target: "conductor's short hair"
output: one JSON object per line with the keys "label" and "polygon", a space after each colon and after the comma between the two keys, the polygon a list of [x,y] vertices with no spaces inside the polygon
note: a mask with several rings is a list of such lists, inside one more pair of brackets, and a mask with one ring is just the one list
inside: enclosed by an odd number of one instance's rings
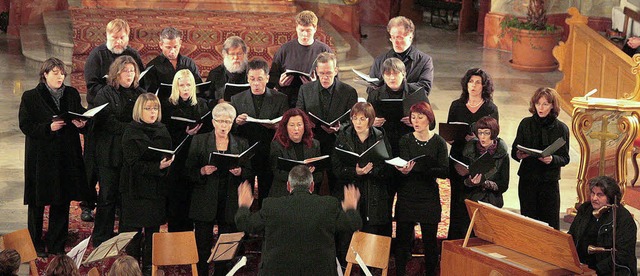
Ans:
{"label": "conductor's short hair", "polygon": [[309,168],[305,165],[300,165],[293,167],[289,173],[288,177],[288,181],[292,190],[298,187],[302,187],[306,189],[309,189],[313,180],[313,176]]}

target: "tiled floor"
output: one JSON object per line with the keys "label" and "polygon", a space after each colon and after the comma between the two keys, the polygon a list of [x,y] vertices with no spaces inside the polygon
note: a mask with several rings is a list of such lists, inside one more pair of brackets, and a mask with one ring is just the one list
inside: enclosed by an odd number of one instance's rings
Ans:
{"label": "tiled floor", "polygon": [[[461,92],[460,79],[466,70],[473,67],[480,67],[490,72],[494,80],[496,90],[494,96],[495,101],[500,110],[501,136],[509,145],[513,140],[518,124],[522,118],[528,116],[528,100],[535,89],[542,86],[554,86],[561,78],[561,72],[543,73],[526,73],[514,70],[507,64],[511,53],[482,49],[482,37],[476,34],[458,36],[456,32],[433,28],[424,24],[417,27],[415,42],[419,49],[433,56],[435,68],[435,79],[430,98],[436,112],[436,119],[442,121],[446,120],[449,105]],[[37,83],[38,77],[36,71],[28,70],[23,57],[20,52],[20,41],[0,34],[0,64],[4,64],[0,71],[0,234],[26,227],[27,209],[22,203],[23,189],[24,136],[19,129],[17,115],[22,90],[33,88]],[[561,191],[561,211],[573,206],[576,200],[575,183],[579,154],[576,141],[572,137],[571,144],[571,163],[562,170]],[[364,27],[362,32],[369,36],[363,40],[363,45],[374,57],[390,49],[385,27]],[[511,161],[510,189],[505,193],[505,208],[518,212],[519,206],[517,194],[517,175],[518,163]],[[569,115],[563,112],[560,117],[568,126],[571,122]],[[563,224],[562,228],[567,229],[569,225]]]}

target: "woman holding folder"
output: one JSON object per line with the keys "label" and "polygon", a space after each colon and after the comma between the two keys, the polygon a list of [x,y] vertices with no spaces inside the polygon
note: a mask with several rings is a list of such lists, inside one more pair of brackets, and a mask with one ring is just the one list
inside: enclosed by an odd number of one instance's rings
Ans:
{"label": "woman holding folder", "polygon": [[120,190],[122,198],[122,210],[120,232],[139,232],[127,247],[127,254],[135,257],[142,256],[143,271],[151,271],[152,243],[152,234],[159,232],[160,225],[166,223],[166,199],[167,193],[164,178],[167,174],[169,167],[174,159],[172,155],[168,157],[159,152],[150,150],[149,147],[164,149],[170,149],[172,145],[170,136],[165,126],[161,122],[161,111],[159,98],[151,93],[146,93],[139,96],[134,105],[132,116],[133,121],[126,126],[122,137],[123,161]]}
{"label": "woman holding folder", "polygon": [[[465,198],[477,201],[487,202],[501,208],[504,203],[502,194],[508,189],[509,181],[509,157],[508,146],[502,139],[498,137],[500,129],[496,119],[487,115],[474,123],[474,133],[477,138],[467,142],[462,152],[463,160],[459,160],[470,166],[476,161],[483,162],[480,158],[487,154],[493,159],[492,162],[484,162],[494,164],[487,172],[471,175],[469,169],[456,162],[451,162],[458,174],[464,177],[465,193]],[[467,228],[469,223],[469,218],[467,215]]]}
{"label": "woman holding folder", "polygon": [[[518,191],[520,203],[521,214],[547,223],[555,229],[559,229],[560,203],[559,183],[561,168],[569,163],[569,131],[567,126],[557,118],[560,111],[558,94],[554,89],[542,87],[536,90],[530,101],[529,111],[533,116],[525,118],[520,122],[512,148],[511,155],[513,159],[521,163],[518,171],[519,179]],[[550,155],[542,157],[535,157],[517,149],[517,145],[530,148],[543,150],[559,138],[563,138],[566,143]]]}
{"label": "woman holding folder", "polygon": [[[85,128],[86,120],[54,120],[54,116],[70,111],[78,113],[84,113],[79,92],[75,88],[62,84],[67,74],[64,63],[56,58],[49,58],[41,66],[39,83],[34,89],[25,91],[22,95],[19,111],[19,126],[25,137],[24,182],[24,202],[28,207],[28,229],[37,253],[39,257],[46,257],[46,252],[53,254],[63,253],[68,234],[70,200],[81,200],[83,190],[88,192],[79,133]],[[44,209],[49,204],[49,221],[46,242],[42,240]]]}
{"label": "woman holding folder", "polygon": [[135,60],[131,56],[124,55],[115,59],[109,68],[109,73],[107,77],[107,84],[97,94],[94,100],[94,105],[98,106],[109,103],[95,118],[94,135],[96,146],[95,154],[100,188],[97,204],[94,229],[92,235],[93,246],[96,247],[112,237],[114,229],[116,206],[120,205],[119,185],[123,154],[122,145],[122,136],[125,128],[132,120],[132,114],[136,100],[140,94],[146,92],[139,85],[139,68]]}
{"label": "woman holding folder", "polygon": [[448,178],[449,161],[446,143],[442,137],[429,130],[430,123],[435,121],[435,117],[430,105],[424,102],[412,105],[410,118],[415,132],[404,135],[400,141],[400,157],[405,160],[410,160],[421,155],[425,156],[409,162],[405,167],[395,167],[402,175],[399,184],[395,213],[397,224],[396,235],[397,239],[396,250],[396,275],[405,275],[407,263],[411,257],[412,242],[414,235],[414,226],[419,222],[422,232],[422,238],[425,250],[424,256],[426,269],[424,275],[435,275],[439,254],[437,246],[437,226],[440,221],[441,213],[439,190],[436,178]]}
{"label": "woman holding folder", "polygon": [[[499,121],[498,107],[493,102],[493,96],[494,88],[491,76],[485,71],[479,68],[472,68],[467,71],[461,80],[462,93],[459,98],[452,102],[448,113],[447,123],[463,123],[468,125],[468,133],[466,137],[451,141],[447,141],[451,146],[450,155],[458,160],[463,159],[462,151],[466,143],[477,137],[472,130],[472,125],[481,118],[489,115]],[[464,238],[469,220],[466,208],[464,203],[465,195],[465,189],[464,178],[458,174],[454,166],[450,166],[451,203],[450,224],[448,235],[448,239],[459,239]]]}
{"label": "woman holding folder", "polygon": [[[279,123],[270,148],[270,161],[274,176],[272,186],[269,193],[269,197],[276,197],[290,195],[287,186],[288,176],[290,168],[283,159],[302,161],[307,159],[321,156],[320,145],[316,139],[313,139],[313,125],[305,111],[297,108],[293,108],[288,110],[283,114],[282,119]],[[320,187],[323,176],[322,170],[315,171],[315,165],[311,164],[308,166],[313,174],[314,182],[314,187]],[[322,162],[328,161],[328,159],[317,161]],[[313,192],[318,193],[317,189]]]}
{"label": "woman holding folder", "polygon": [[[333,170],[340,181],[340,186],[354,183],[361,192],[361,197],[358,208],[363,221],[363,226],[361,231],[380,235],[388,235],[386,227],[391,221],[391,211],[387,202],[389,198],[387,178],[393,172],[392,167],[385,164],[383,158],[375,155],[367,156],[357,160],[338,150],[338,148],[358,154],[361,154],[373,146],[382,147],[389,157],[391,153],[391,147],[384,132],[372,126],[377,114],[370,103],[358,102],[351,109],[351,124],[346,126],[338,134],[332,160]],[[373,152],[377,149],[373,148],[369,152]]]}
{"label": "woman holding folder", "polygon": [[[195,79],[191,71],[187,69],[183,69],[176,73],[173,80],[171,94],[167,100],[163,105],[163,113],[162,120],[166,125],[171,136],[174,147],[180,146],[177,152],[170,172],[168,178],[168,189],[169,193],[168,202],[168,232],[193,231],[193,223],[188,217],[192,184],[184,178],[184,169],[188,151],[191,143],[191,136],[201,132],[211,131],[212,127],[211,122],[206,118],[210,111],[205,100],[196,96],[197,88],[195,84]],[[205,116],[205,120],[200,119]],[[191,120],[195,122],[186,121]]]}
{"label": "woman holding folder", "polygon": [[[195,234],[199,260],[197,266],[199,275],[209,275],[209,265],[207,261],[213,245],[213,231],[214,225],[218,224],[218,234],[237,232],[234,221],[234,216],[238,208],[237,195],[237,187],[245,180],[252,180],[253,174],[249,160],[241,160],[239,166],[229,167],[216,167],[216,158],[211,152],[230,154],[240,154],[249,148],[247,141],[230,133],[236,114],[234,107],[228,103],[224,102],[216,105],[212,111],[214,131],[195,135],[191,144],[185,166],[185,172],[187,179],[193,183],[193,188],[189,213],[189,218],[194,221]],[[228,268],[224,265],[219,265],[216,269],[216,274],[225,275]]]}

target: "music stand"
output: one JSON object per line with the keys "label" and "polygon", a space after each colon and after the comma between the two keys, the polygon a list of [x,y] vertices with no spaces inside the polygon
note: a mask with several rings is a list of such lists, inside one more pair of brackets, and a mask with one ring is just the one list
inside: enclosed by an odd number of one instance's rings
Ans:
{"label": "music stand", "polygon": [[123,250],[126,246],[133,238],[138,232],[125,232],[118,235],[104,242],[99,246],[93,250],[86,260],[82,264],[84,265],[101,260],[112,257],[117,256],[121,250]]}
{"label": "music stand", "polygon": [[82,260],[89,244],[90,236],[82,241],[67,253],[67,256],[71,257],[76,265],[77,268],[81,268],[80,267],[82,263]]}
{"label": "music stand", "polygon": [[220,234],[218,239],[215,245],[211,251],[212,252],[208,260],[207,259],[207,263],[218,261],[223,261],[232,260],[235,256],[239,246],[241,240],[244,236],[244,232],[237,232],[233,233]]}

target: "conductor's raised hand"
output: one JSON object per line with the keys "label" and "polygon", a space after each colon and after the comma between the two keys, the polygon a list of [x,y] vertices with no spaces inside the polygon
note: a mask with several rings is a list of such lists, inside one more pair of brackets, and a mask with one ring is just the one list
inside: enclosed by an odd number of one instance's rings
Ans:
{"label": "conductor's raised hand", "polygon": [[250,208],[251,205],[253,201],[253,193],[252,188],[248,181],[246,180],[238,186],[238,205],[239,207],[243,207]]}
{"label": "conductor's raised hand", "polygon": [[355,185],[346,185],[344,188],[344,199],[342,202],[342,207],[344,211],[351,210],[355,210],[357,207],[358,202],[360,197],[360,193],[358,189]]}
{"label": "conductor's raised hand", "polygon": [[160,162],[159,168],[162,169],[164,169],[170,166],[174,160],[175,156],[176,155],[172,155],[171,158],[163,158]]}

